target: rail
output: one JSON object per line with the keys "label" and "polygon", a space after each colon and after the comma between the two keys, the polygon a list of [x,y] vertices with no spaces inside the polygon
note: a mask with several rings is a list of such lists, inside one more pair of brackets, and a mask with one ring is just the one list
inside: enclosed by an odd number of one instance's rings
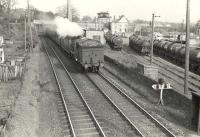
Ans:
{"label": "rail", "polygon": [[76,83],[75,82],[67,69],[64,64],[55,51],[52,47],[50,47],[61,64],[68,76],[73,84],[73,85],[75,88],[77,92],[81,98],[84,104],[88,110],[88,111],[92,118],[102,137],[106,137],[106,136],[101,127],[99,123],[93,113],[91,109],[86,101],[83,96]]}
{"label": "rail", "polygon": [[122,95],[126,98],[134,105],[140,110],[148,117],[158,126],[160,127],[162,131],[166,133],[167,135],[171,137],[175,137],[176,136],[163,125],[157,120],[149,113],[143,108],[135,101],[123,91],[127,91],[112,79],[110,78],[109,78],[100,72],[99,71],[99,75],[104,79],[113,87]]}
{"label": "rail", "polygon": [[50,63],[55,77],[57,85],[58,85],[58,88],[60,92],[59,92],[61,96],[62,101],[65,109],[65,111],[67,115],[68,120],[70,125],[71,132],[73,137],[76,137],[73,125],[72,124],[72,123],[69,113],[66,103],[64,97],[63,93],[59,80],[56,72],[52,61],[48,52],[45,46],[44,45],[44,41],[45,40],[41,39],[42,40],[42,44],[45,50],[45,52],[46,52]]}
{"label": "rail", "polygon": [[105,94],[103,90],[102,92],[102,88],[101,90],[98,85],[93,81],[91,77],[87,74],[88,79],[92,82],[99,91],[101,91],[101,92],[108,100],[115,108],[124,118],[131,126],[134,130],[135,129],[139,136],[140,135],[141,137],[145,137],[143,134],[136,126],[122,111],[112,100],[112,99]]}

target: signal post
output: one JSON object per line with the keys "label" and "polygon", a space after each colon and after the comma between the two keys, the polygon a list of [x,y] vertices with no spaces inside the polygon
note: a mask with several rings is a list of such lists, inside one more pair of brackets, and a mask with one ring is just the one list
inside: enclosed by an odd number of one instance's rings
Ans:
{"label": "signal post", "polygon": [[172,89],[171,84],[169,83],[164,83],[164,80],[163,79],[159,79],[158,82],[158,84],[153,84],[152,87],[154,90],[160,90],[160,98],[158,102],[158,104],[164,105],[163,96],[164,89]]}

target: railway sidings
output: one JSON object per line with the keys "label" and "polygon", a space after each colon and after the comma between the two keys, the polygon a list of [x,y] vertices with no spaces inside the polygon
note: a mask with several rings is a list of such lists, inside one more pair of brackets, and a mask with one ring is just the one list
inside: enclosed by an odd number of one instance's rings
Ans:
{"label": "railway sidings", "polygon": [[[153,64],[159,67],[159,77],[161,77],[165,79],[168,82],[172,83],[174,89],[178,92],[182,94],[183,94],[184,88],[183,90],[184,84],[184,69],[169,62],[157,56],[154,56]],[[200,76],[191,72],[190,71],[189,80],[189,91],[192,92],[199,92],[200,86]],[[141,56],[136,53],[128,47],[126,47],[125,51],[135,59],[139,62],[141,62],[145,64],[148,64],[149,62],[149,57]],[[186,97],[191,98],[191,94],[190,94]]]}

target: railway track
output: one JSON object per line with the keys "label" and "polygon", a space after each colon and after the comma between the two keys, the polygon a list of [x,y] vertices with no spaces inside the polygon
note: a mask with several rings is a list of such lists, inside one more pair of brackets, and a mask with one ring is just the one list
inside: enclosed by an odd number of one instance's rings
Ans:
{"label": "railway track", "polygon": [[123,88],[113,80],[110,78],[104,75],[104,74],[100,72],[97,74],[87,74],[88,77],[91,81],[99,90],[116,108],[120,113],[124,115],[124,116],[138,132],[139,135],[145,137],[163,137],[167,136],[174,137],[176,136],[171,132],[164,126],[152,116],[135,101],[132,98],[127,95],[125,89]]}
{"label": "railway track", "polygon": [[[184,86],[184,72],[185,74],[184,69],[180,68],[177,66],[171,64],[170,66],[169,63],[158,57],[155,57],[154,59],[155,61],[153,63],[158,66],[174,75],[181,79],[183,79],[181,82],[177,80],[178,83]],[[200,86],[200,76],[195,74],[191,72],[188,74],[190,74],[189,79],[189,87],[191,91],[195,91],[194,92],[199,90],[200,89],[199,84]],[[148,61],[150,60],[147,57],[143,57]],[[163,63],[164,62],[166,63]]]}
{"label": "railway track", "polygon": [[[89,87],[91,87],[91,83],[92,85],[93,92],[94,91],[98,90],[88,79],[85,74],[79,73],[74,73],[74,70],[73,70],[71,74],[72,77],[82,82],[79,83],[84,83],[81,81],[87,81],[87,89],[82,91],[82,93],[84,97],[89,103],[92,108],[93,105],[94,114],[99,117],[102,117],[103,120],[107,122],[100,125],[107,124],[111,125],[114,127],[109,127],[109,131],[105,131],[107,136],[122,137],[120,136],[127,137],[133,137],[131,136],[137,137],[142,136],[144,135],[140,135],[140,131],[137,131],[137,128],[127,119],[120,113],[119,113],[118,109],[115,108],[115,105],[113,108],[113,104],[112,104],[99,93],[93,93],[95,92],[89,93],[88,88]],[[79,69],[74,67],[72,62],[66,62],[67,60],[65,56],[64,55],[63,57],[61,52],[59,52],[58,48],[56,48],[54,49],[58,51],[58,57],[59,55],[62,59],[64,63],[62,65],[67,64],[66,67],[69,67],[72,71],[72,69]],[[102,100],[98,103],[100,104],[104,104],[104,108],[106,104],[106,108],[103,109],[103,111],[107,111],[105,113],[109,114],[108,115],[102,114],[103,112],[99,112],[99,110],[96,110],[96,106],[93,104],[95,104],[99,101],[95,100],[94,101],[94,95],[96,96],[95,98],[101,99]],[[108,118],[111,115],[115,116],[112,119]],[[80,89],[84,89],[84,87],[79,85],[82,88]],[[92,94],[92,98],[90,95],[87,94]],[[86,97],[89,96],[91,97]],[[90,103],[91,102],[93,103]]]}
{"label": "railway track", "polygon": [[67,118],[67,122],[68,124],[66,128],[65,136],[80,137],[89,137],[87,136],[94,137],[106,137],[104,132],[103,132],[102,128],[90,108],[88,104],[82,95],[79,89],[66,68],[55,52],[50,46],[49,44],[48,48],[46,42],[45,38],[41,38],[42,43],[49,59],[57,84],[59,89],[59,93],[61,97],[64,108],[63,112],[64,112]]}
{"label": "railway track", "polygon": [[[101,73],[109,77],[125,89],[124,92],[125,93],[136,102],[141,105],[144,109],[149,110],[148,112],[159,121],[168,129],[177,136],[181,135],[181,134],[177,129],[176,125],[172,124],[169,125],[168,116],[166,115],[161,115],[157,113],[157,105],[153,104],[155,103],[159,100],[158,99],[157,97],[149,100],[143,93],[139,92],[138,93],[138,88],[135,87],[128,82],[117,74],[118,73],[113,72],[113,71],[110,67],[104,66],[102,70],[101,68]],[[187,123],[187,122],[183,124],[183,125]],[[177,121],[175,122],[174,120],[175,124]],[[168,112],[163,112],[166,113]],[[153,99],[153,103],[152,101]],[[159,110],[159,107],[158,108]]]}
{"label": "railway track", "polygon": [[[165,77],[168,82],[172,83],[173,88],[183,94],[184,88],[184,69],[180,67],[170,63],[167,61],[158,57],[154,57],[153,64],[161,68],[159,72],[160,75]],[[191,72],[190,71],[189,80],[189,88],[190,92],[199,92],[200,88],[200,76],[195,74]],[[135,58],[139,61],[141,61],[145,63],[149,62],[149,57],[142,57],[138,55],[133,50],[128,48],[129,49],[128,53]]]}
{"label": "railway track", "polygon": [[[119,85],[115,83],[117,82],[108,82],[112,80],[101,73],[98,74],[94,73],[89,73],[91,74],[87,74],[88,79],[91,81],[98,90],[114,108],[117,112],[118,114],[114,115],[116,116],[119,114],[128,123],[130,128],[136,132],[133,132],[132,136],[140,136],[145,137],[149,136],[156,137],[166,137],[164,136],[176,137],[171,132],[155,119],[146,111],[135,102],[129,97],[124,95],[127,95],[121,90],[125,90]],[[57,58],[58,58],[59,62],[62,62],[56,54],[54,50],[52,49]],[[66,69],[65,64],[61,63],[64,68]],[[77,98],[72,99],[77,101]],[[69,74],[71,78],[74,77]],[[73,127],[73,123],[72,121],[72,125]],[[76,87],[78,88],[77,84]],[[118,92],[122,91],[121,92],[121,93]],[[86,99],[89,100],[89,98]],[[71,96],[73,95],[68,95]]]}

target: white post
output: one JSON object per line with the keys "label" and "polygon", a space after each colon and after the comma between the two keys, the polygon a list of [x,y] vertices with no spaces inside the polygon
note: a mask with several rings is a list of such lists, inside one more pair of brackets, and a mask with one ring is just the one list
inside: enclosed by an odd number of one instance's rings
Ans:
{"label": "white post", "polygon": [[1,57],[0,63],[4,63],[5,59],[4,52],[3,48],[0,48],[0,59]]}
{"label": "white post", "polygon": [[161,89],[160,94],[160,99],[159,103],[162,105],[164,105],[163,100],[163,90],[165,89]]}

